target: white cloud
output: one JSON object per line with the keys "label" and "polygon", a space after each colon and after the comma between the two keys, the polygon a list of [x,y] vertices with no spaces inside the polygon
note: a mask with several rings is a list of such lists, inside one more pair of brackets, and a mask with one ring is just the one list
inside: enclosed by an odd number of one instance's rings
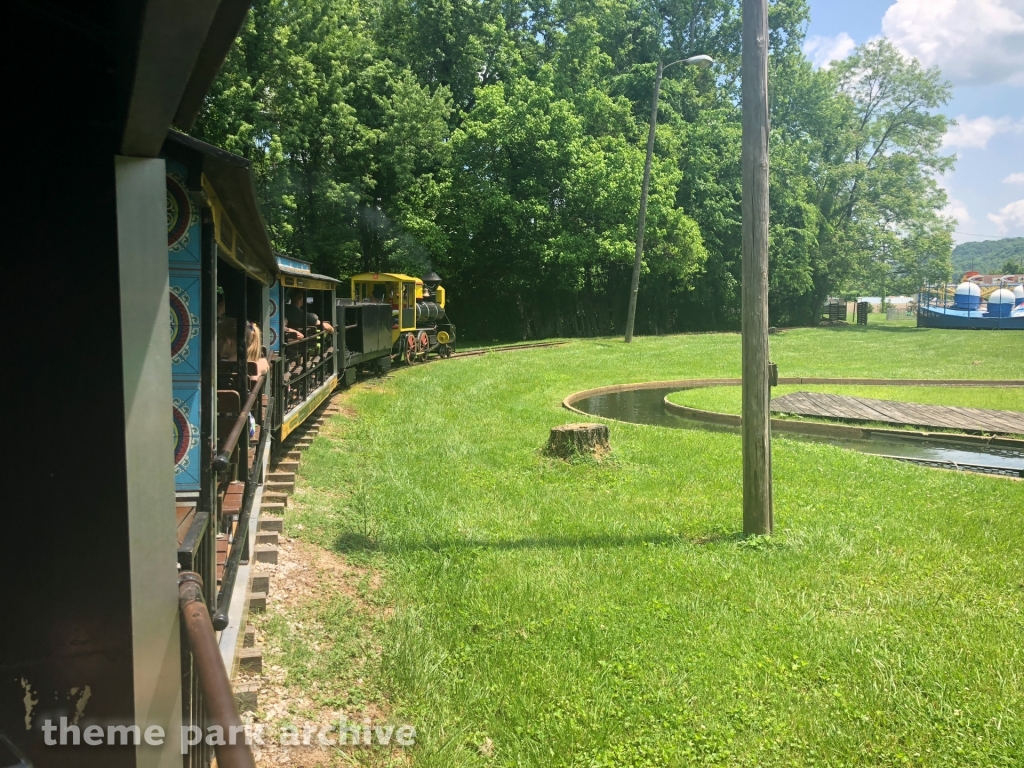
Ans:
{"label": "white cloud", "polygon": [[947,203],[942,212],[944,217],[955,219],[960,227],[970,226],[972,222],[972,218],[965,203],[952,194],[945,178],[939,177],[938,182],[939,186],[943,188],[947,195]]}
{"label": "white cloud", "polygon": [[804,53],[811,59],[814,66],[820,68],[828,68],[831,62],[846,58],[856,46],[855,41],[844,31],[833,37],[815,35],[808,38],[803,47]]}
{"label": "white cloud", "polygon": [[1004,184],[1024,184],[1024,173],[1013,173],[1004,178],[1003,181]]}
{"label": "white cloud", "polygon": [[938,65],[945,76],[957,84],[984,84],[1008,82],[1014,85],[1024,85],[1024,0],[897,0],[886,12],[882,24],[883,34],[905,53],[917,57],[926,66]]}
{"label": "white cloud", "polygon": [[943,146],[949,148],[957,148],[966,149],[970,148],[985,149],[990,139],[997,134],[1011,132],[1017,133],[1024,132],[1024,120],[1013,121],[1010,117],[993,118],[988,116],[983,116],[973,119],[968,119],[965,115],[961,115],[956,118],[958,124],[949,129],[943,139]]}
{"label": "white cloud", "polygon": [[1024,231],[1024,198],[1004,206],[997,214],[988,214],[988,219],[997,225],[1000,234],[1004,235],[1008,233],[1012,230],[1020,230]]}
{"label": "white cloud", "polygon": [[955,219],[958,226],[970,226],[972,219],[966,206],[962,201],[955,197],[949,196],[947,204],[942,213],[945,217]]}

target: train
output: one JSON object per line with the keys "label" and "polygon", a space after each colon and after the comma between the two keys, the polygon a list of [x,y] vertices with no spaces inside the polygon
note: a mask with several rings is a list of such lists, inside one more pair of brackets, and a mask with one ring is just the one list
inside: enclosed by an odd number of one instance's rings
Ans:
{"label": "train", "polygon": [[342,279],[317,273],[310,262],[275,250],[262,215],[249,160],[188,135],[249,9],[249,1],[182,6],[162,0],[130,0],[120,4],[35,6],[18,4],[9,21],[26,57],[10,82],[23,108],[10,126],[16,149],[8,159],[20,186],[11,203],[9,286],[44,286],[32,329],[4,335],[9,429],[22,441],[5,466],[10,486],[27,494],[8,526],[14,555],[6,559],[13,631],[5,633],[1,658],[7,683],[0,687],[0,765],[85,767],[151,765],[211,766],[253,765],[248,749],[173,739],[141,747],[52,748],[46,740],[45,722],[63,717],[84,729],[99,723],[163,727],[164,733],[238,725],[230,678],[237,667],[249,605],[249,563],[259,557],[256,524],[269,509],[268,463],[283,458],[332,393],[364,375],[451,356],[457,343],[442,281],[437,274],[363,273]]}
{"label": "train", "polygon": [[[278,446],[338,387],[354,384],[359,372],[382,376],[394,365],[413,365],[434,356],[445,360],[456,350],[456,326],[447,318],[445,290],[440,277],[432,271],[420,278],[398,273],[364,273],[350,277],[350,297],[337,296],[342,281],[313,272],[310,262],[278,253],[275,257],[279,274],[270,286],[267,307],[267,352],[279,401],[284,406],[273,428]],[[301,329],[288,327],[288,310],[299,325],[305,316],[310,324]],[[324,330],[324,319],[332,330]]]}

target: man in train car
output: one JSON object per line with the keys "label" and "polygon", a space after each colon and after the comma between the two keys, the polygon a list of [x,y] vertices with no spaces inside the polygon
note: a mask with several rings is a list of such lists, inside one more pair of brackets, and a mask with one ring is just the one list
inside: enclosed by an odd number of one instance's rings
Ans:
{"label": "man in train car", "polygon": [[292,289],[288,295],[289,301],[285,307],[285,318],[286,332],[294,334],[296,338],[300,339],[304,337],[302,330],[311,327],[323,330],[329,333],[334,330],[332,325],[326,321],[321,321],[316,314],[305,310],[305,291],[298,289]]}
{"label": "man in train car", "polygon": [[309,324],[308,314],[303,310],[304,300],[304,292],[298,289],[290,289],[287,296],[288,300],[284,308],[284,322],[286,335],[291,339],[304,339],[304,332]]}

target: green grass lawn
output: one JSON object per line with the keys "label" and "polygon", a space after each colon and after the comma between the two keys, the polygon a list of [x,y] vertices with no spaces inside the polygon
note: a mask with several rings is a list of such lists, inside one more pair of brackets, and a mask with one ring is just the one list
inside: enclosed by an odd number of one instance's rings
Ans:
{"label": "green grass lawn", "polygon": [[[630,347],[615,339],[575,341],[566,346],[454,360],[397,371],[383,381],[358,385],[346,399],[354,415],[334,418],[306,453],[286,530],[380,571],[391,615],[372,629],[380,644],[380,663],[364,672],[390,701],[395,718],[419,729],[414,763],[430,766],[1024,766],[1024,482],[934,470],[811,443],[777,439],[773,453],[776,535],[767,540],[741,538],[740,438],[734,434],[612,423],[612,456],[602,463],[563,463],[540,455],[550,427],[580,418],[559,407],[571,391],[615,383],[739,375],[740,338],[734,334],[639,338]],[[980,334],[875,324],[785,332],[770,339],[782,376],[1023,378],[1024,334]],[[295,673],[314,697],[344,704],[347,681],[313,664]],[[326,611],[315,657],[329,655],[332,638],[351,638],[356,613]]]}

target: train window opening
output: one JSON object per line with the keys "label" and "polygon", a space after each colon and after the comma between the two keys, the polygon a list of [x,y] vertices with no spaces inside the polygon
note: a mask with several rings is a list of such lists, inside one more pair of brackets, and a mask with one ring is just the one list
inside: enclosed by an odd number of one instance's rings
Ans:
{"label": "train window opening", "polygon": [[294,288],[287,292],[284,317],[288,330],[282,350],[284,411],[290,412],[302,404],[327,383],[336,371],[334,325],[334,290]]}

